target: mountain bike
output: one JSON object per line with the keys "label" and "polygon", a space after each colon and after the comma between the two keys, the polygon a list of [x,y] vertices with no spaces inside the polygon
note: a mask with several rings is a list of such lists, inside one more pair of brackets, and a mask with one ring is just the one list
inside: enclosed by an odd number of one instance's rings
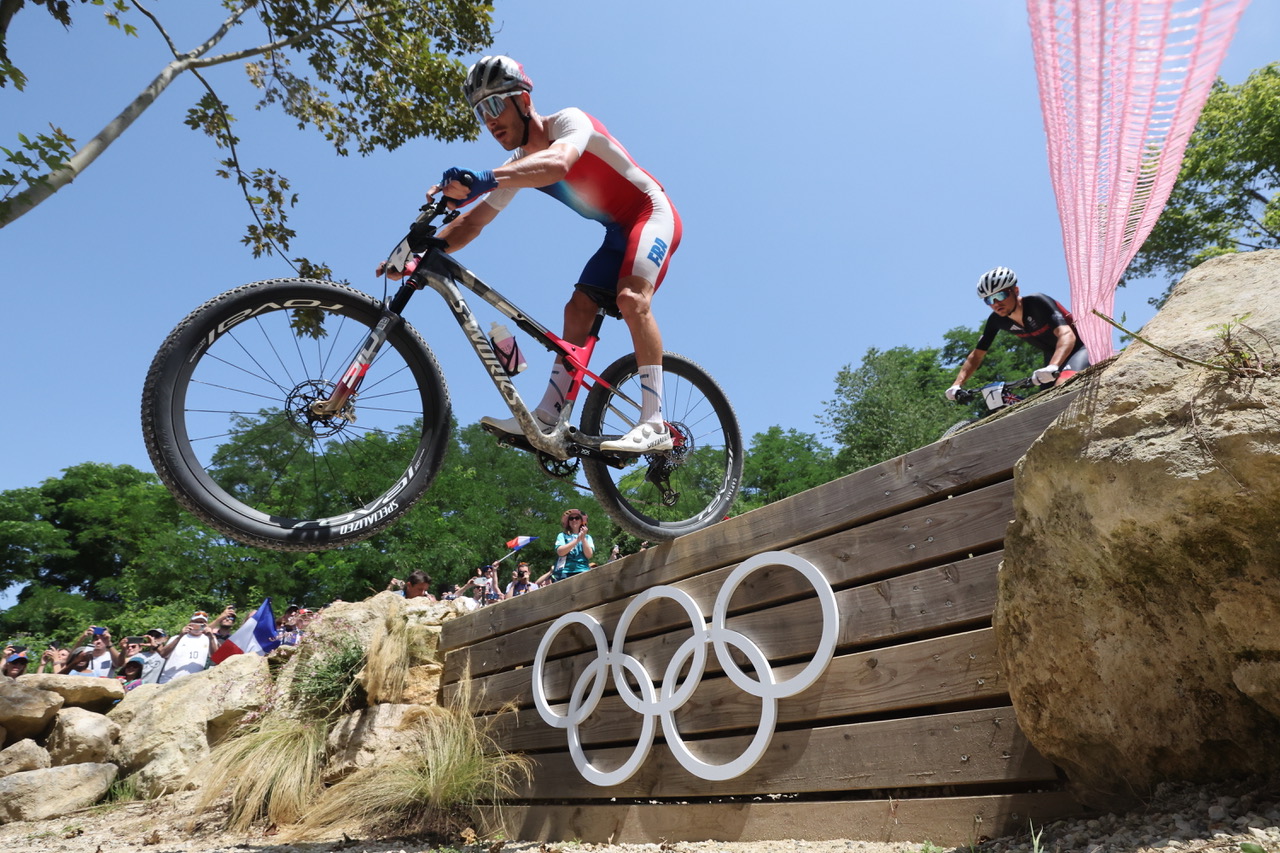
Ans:
{"label": "mountain bike", "polygon": [[949,437],[964,428],[980,421],[1000,410],[1022,401],[1029,395],[1020,395],[1013,392],[1025,388],[1040,388],[1031,376],[1010,382],[996,381],[976,389],[959,389],[956,393],[955,403],[968,403],[980,398],[988,411],[978,416],[964,419],[951,426],[942,434],[941,438]]}
{"label": "mountain bike", "polygon": [[[600,444],[625,434],[639,421],[641,392],[635,355],[622,357],[597,374],[588,367],[606,312],[599,309],[585,344],[578,347],[558,337],[448,255],[435,231],[455,216],[442,200],[426,205],[387,263],[407,274],[390,300],[380,300],[349,286],[311,279],[280,279],[247,284],[209,300],[189,314],[167,337],[150,366],[142,396],[144,440],[157,473],[181,505],[218,531],[246,544],[284,551],[325,550],[367,539],[404,515],[423,494],[441,467],[451,426],[449,394],[433,352],[402,315],[413,294],[428,287],[441,296],[524,434],[499,437],[500,442],[534,454],[547,474],[573,481],[580,468],[600,505],[621,528],[650,541],[671,540],[726,517],[740,486],[744,450],[736,416],[725,393],[699,365],[680,355],[664,352],[664,418],[673,438],[673,450],[643,454],[605,451]],[[558,423],[545,433],[517,391],[509,373],[463,297],[463,289],[482,299],[549,351],[562,357],[573,381]],[[587,391],[578,427],[569,422],[582,389]]]}

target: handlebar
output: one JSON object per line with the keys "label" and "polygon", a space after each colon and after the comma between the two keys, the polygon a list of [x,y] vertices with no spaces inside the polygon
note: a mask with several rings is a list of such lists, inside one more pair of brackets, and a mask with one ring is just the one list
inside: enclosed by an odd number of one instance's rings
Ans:
{"label": "handlebar", "polygon": [[[414,255],[423,255],[433,248],[446,248],[446,243],[435,236],[439,229],[435,220],[440,219],[440,225],[446,225],[454,220],[460,213],[459,209],[449,207],[451,199],[442,194],[438,200],[430,200],[419,208],[419,215],[411,225],[409,231],[380,268],[380,272],[389,270],[411,276],[417,265]],[[474,183],[475,176],[467,171],[455,179],[468,188]]]}
{"label": "handlebar", "polygon": [[[961,388],[956,391],[955,400],[956,403],[968,403],[981,398],[981,389],[969,389]],[[1004,383],[1004,390],[1033,387],[1037,388],[1044,387],[1035,382],[1032,376],[1027,376],[1020,379]]]}

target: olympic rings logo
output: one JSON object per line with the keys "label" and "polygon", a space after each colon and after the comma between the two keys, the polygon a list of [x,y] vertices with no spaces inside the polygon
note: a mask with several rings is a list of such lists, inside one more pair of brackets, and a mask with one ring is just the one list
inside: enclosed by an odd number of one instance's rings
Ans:
{"label": "olympic rings logo", "polygon": [[[652,746],[659,718],[669,750],[687,771],[707,781],[725,781],[745,773],[761,759],[772,738],[777,717],[777,700],[795,695],[810,687],[826,669],[834,653],[840,618],[834,592],[821,572],[809,562],[788,552],[766,552],[741,563],[727,578],[714,603],[710,626],[691,595],[673,586],[654,586],[633,598],[618,621],[610,648],[603,626],[592,616],[578,611],[560,616],[543,635],[535,656],[532,675],[534,702],[543,720],[551,726],[568,729],[568,744],[575,766],[586,780],[601,787],[622,784],[638,770]],[[781,683],[776,682],[771,664],[753,640],[726,627],[727,609],[733,594],[745,578],[761,568],[776,565],[788,566],[803,575],[816,590],[824,624],[814,658],[798,673]],[[708,644],[712,646],[724,673],[737,687],[761,700],[762,712],[755,736],[742,754],[725,764],[710,764],[692,755],[678,730],[673,714],[693,695],[705,671]],[[606,688],[606,671],[610,673],[623,703],[643,717],[641,733],[632,753],[620,767],[607,772],[594,766],[585,756],[579,731],[580,724],[595,710]],[[627,633],[636,614],[649,602],[663,598],[672,600],[687,612],[694,634],[675,651],[658,685],[640,661],[623,652]],[[543,682],[546,657],[558,633],[571,624],[581,625],[592,635],[597,655],[573,684],[566,714],[556,713],[547,701]],[[753,666],[757,679],[745,674],[729,654],[730,645],[740,651]],[[623,673],[630,673],[640,689],[636,695]],[[690,670],[685,680],[678,684],[679,675],[687,662]]]}

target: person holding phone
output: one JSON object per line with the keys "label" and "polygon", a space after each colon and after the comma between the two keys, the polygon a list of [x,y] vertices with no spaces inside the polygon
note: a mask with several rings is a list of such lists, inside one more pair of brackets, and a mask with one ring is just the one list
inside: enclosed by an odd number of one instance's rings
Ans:
{"label": "person holding phone", "polygon": [[160,654],[165,658],[165,663],[156,683],[164,684],[174,679],[197,673],[205,669],[212,654],[217,650],[219,643],[213,629],[209,626],[209,616],[203,611],[197,611],[190,619],[182,631],[170,638],[160,650]]}
{"label": "person holding phone", "polygon": [[537,589],[537,585],[530,579],[530,568],[528,562],[520,562],[513,573],[512,580],[506,588],[506,597],[509,598],[527,593]]}
{"label": "person holding phone", "polygon": [[157,683],[165,662],[159,651],[169,637],[162,629],[154,628],[144,634],[138,636],[140,647],[139,652],[134,652],[132,656],[142,658],[143,668],[141,679],[142,683]]}
{"label": "person holding phone", "polygon": [[236,627],[236,608],[232,605],[227,605],[222,612],[213,622],[213,630],[220,644],[230,638],[235,631]]}
{"label": "person holding phone", "polygon": [[70,650],[62,646],[55,641],[50,643],[41,656],[36,669],[36,673],[65,674],[67,670],[67,666]]}
{"label": "person holding phone", "polygon": [[9,649],[5,650],[13,652],[5,655],[2,671],[0,670],[4,677],[15,679],[21,675],[26,674],[29,662],[29,658],[25,649],[16,651]]}
{"label": "person holding phone", "polygon": [[113,671],[123,663],[124,657],[122,652],[114,646],[109,628],[102,626],[90,626],[82,634],[77,642],[77,646],[88,646],[93,649],[88,670],[89,674],[99,677],[111,677]]}

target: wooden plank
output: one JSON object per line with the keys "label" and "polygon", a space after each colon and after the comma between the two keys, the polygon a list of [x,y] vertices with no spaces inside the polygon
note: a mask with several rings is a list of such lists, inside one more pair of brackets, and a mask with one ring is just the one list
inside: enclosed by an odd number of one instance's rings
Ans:
{"label": "wooden plank", "polygon": [[[1003,552],[995,553],[854,587],[835,593],[841,623],[836,646],[841,649],[903,640],[927,631],[956,630],[989,620],[994,608],[997,569]],[[813,598],[730,618],[729,625],[758,643],[771,662],[790,659],[817,647],[822,628]],[[511,701],[524,708],[532,705],[532,669],[524,665],[473,679],[470,686],[472,707],[478,712],[494,712]],[[550,702],[566,701],[573,684],[597,654],[593,646],[576,654],[547,660],[542,686]],[[688,634],[687,621],[675,631],[628,642],[626,651],[644,664],[648,672],[659,674]],[[458,682],[444,686],[445,699],[455,701],[459,692]],[[707,673],[720,673],[719,663],[711,655]],[[542,638],[526,638],[535,647]],[[466,651],[453,653],[465,657]]]}
{"label": "wooden plank", "polygon": [[[789,548],[790,552],[816,565],[835,589],[950,558],[958,553],[977,552],[998,546],[1012,517],[1013,481],[1005,481],[959,497]],[[473,677],[531,662],[546,626],[542,623],[474,643],[464,655],[447,654],[442,682],[447,685],[468,673]],[[790,569],[773,572],[758,572],[740,586],[737,601],[751,601],[761,606],[812,592],[807,581]],[[717,594],[734,566],[727,566],[672,585],[687,591],[707,614]],[[660,631],[680,617],[667,609],[651,611],[646,607],[635,624],[636,633]],[[616,624],[629,600],[619,600],[583,609],[605,625]],[[586,574],[609,572],[610,565]],[[521,598],[537,598],[541,590]],[[569,647],[560,649],[562,654],[575,650]]]}
{"label": "wooden plank", "polygon": [[744,843],[777,840],[892,842],[964,847],[986,839],[1027,832],[1031,823],[1038,827],[1062,819],[1090,813],[1065,791],[997,795],[812,802],[653,803],[504,806],[486,830],[522,841],[577,841],[596,844],[652,844],[707,841]]}
{"label": "wooden plank", "polygon": [[[782,726],[818,725],[841,719],[924,708],[937,710],[954,703],[1008,705],[1007,687],[1000,670],[993,629],[986,629],[836,657],[814,687],[778,703],[778,723]],[[705,679],[675,718],[684,737],[701,736],[727,730],[752,730],[761,716],[761,703],[724,677]],[[494,717],[491,733],[499,746],[508,751],[564,750],[567,731],[545,724],[536,708],[527,708]],[[584,746],[636,741],[642,719],[616,695],[609,695],[578,730]],[[775,680],[785,681],[803,668],[802,662],[775,669]]]}
{"label": "wooden plank", "polygon": [[[929,787],[1000,782],[1050,782],[1056,780],[1056,769],[1029,744],[1018,725],[1011,706],[918,717],[776,732],[758,763],[739,777],[714,783],[693,775],[681,766],[664,744],[655,744],[635,774],[621,784],[604,788],[585,781],[566,752],[531,755],[535,765],[531,780],[512,796],[511,800],[629,797],[731,796],[735,795]],[[689,747],[706,763],[723,764],[743,753],[752,736],[701,739]],[[630,747],[589,751],[588,760],[605,771],[622,765],[635,751]]]}
{"label": "wooden plank", "polygon": [[764,551],[790,548],[796,544],[1010,477],[1013,467],[1029,445],[1081,390],[1081,381],[1067,388],[1053,390],[1040,402],[951,439],[946,439],[779,502],[596,569],[532,595],[488,607],[449,622],[442,631],[441,648],[447,650],[468,646],[484,638],[555,618],[563,613],[632,595],[655,584],[671,583],[709,569],[734,564]]}

